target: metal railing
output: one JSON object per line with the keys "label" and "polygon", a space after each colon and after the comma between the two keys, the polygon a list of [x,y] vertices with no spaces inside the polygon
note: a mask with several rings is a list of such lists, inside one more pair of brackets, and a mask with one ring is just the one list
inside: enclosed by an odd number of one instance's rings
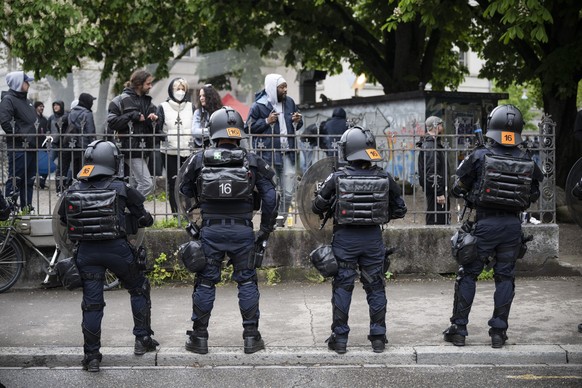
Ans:
{"label": "metal railing", "polygon": [[[76,171],[81,166],[84,149],[76,148],[81,135],[72,135],[67,144],[55,145],[45,141],[45,135],[39,135],[36,142],[21,141],[18,135],[2,134],[0,138],[0,184],[4,194],[9,177],[7,165],[18,165],[22,153],[36,154],[35,169],[25,175],[25,180],[32,186],[33,194],[32,204],[35,216],[44,217],[51,215],[58,199],[59,193],[70,181],[64,171],[58,171],[70,158]],[[376,136],[378,150],[385,160],[378,164],[393,176],[401,188],[408,208],[407,222],[424,224],[427,210],[426,201],[417,170],[420,148],[416,145],[423,137],[417,133],[399,134],[379,130]],[[168,180],[167,171],[178,171],[186,156],[198,150],[189,134],[180,137],[177,146],[170,147],[167,142],[152,134],[155,146],[147,146],[147,135],[141,135],[138,148],[121,150],[130,157],[137,157],[146,160],[153,179],[154,190],[147,198],[146,207],[158,218],[168,218],[178,214],[172,212],[168,196],[171,191],[172,177]],[[524,143],[544,173],[545,178],[540,188],[542,194],[539,201],[527,211],[545,224],[556,222],[555,201],[555,123],[545,116],[540,123],[539,142],[534,142],[533,137]],[[295,156],[295,163],[292,170],[293,193],[295,193],[301,177],[312,164],[337,152],[337,143],[333,141],[331,149],[325,149],[323,139],[318,135],[304,135],[300,132],[294,136],[296,146],[285,150]],[[473,136],[465,135],[441,135],[442,148],[434,152],[443,153],[448,163],[445,171],[447,188],[451,187],[453,176],[458,165],[474,146]],[[242,144],[258,153],[265,152],[279,152],[282,150],[265,147],[264,138],[279,135],[254,135]],[[457,223],[463,208],[463,201],[450,197],[450,223]],[[296,203],[291,202],[292,215],[297,222],[298,211]],[[45,174],[47,178],[44,190],[39,187]],[[26,171],[26,158],[23,166],[19,166]],[[95,135],[100,139],[104,135]]]}

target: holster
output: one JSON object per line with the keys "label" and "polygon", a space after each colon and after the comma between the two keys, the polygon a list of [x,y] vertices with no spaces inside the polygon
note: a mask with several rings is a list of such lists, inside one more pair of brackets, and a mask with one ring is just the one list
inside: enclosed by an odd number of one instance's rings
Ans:
{"label": "holster", "polygon": [[137,249],[135,253],[136,262],[137,264],[138,270],[143,271],[147,271],[148,267],[147,254],[147,249],[142,245],[140,245]]}
{"label": "holster", "polygon": [[396,250],[395,246],[390,248],[386,248],[385,251],[385,255],[383,265],[383,273],[385,273],[388,271],[391,264],[391,261],[389,256],[393,254]]}
{"label": "holster", "polygon": [[527,242],[532,241],[533,239],[533,235],[531,235],[525,236],[522,231],[521,238],[521,243],[519,249],[518,254],[516,259],[522,259],[525,255],[527,251]]}
{"label": "holster", "polygon": [[248,269],[252,269],[259,268],[263,265],[262,264],[264,257],[265,247],[255,244],[254,249],[249,252],[248,261]]}

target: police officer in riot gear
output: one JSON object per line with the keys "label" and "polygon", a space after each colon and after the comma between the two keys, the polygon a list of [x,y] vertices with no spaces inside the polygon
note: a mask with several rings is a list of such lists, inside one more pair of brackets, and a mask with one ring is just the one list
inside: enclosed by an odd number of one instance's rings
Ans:
{"label": "police officer in riot gear", "polygon": [[[83,286],[83,295],[82,308],[83,313],[82,330],[84,338],[84,354],[83,367],[90,372],[99,372],[99,364],[102,358],[100,351],[101,325],[105,306],[103,285],[106,269],[112,271],[120,280],[131,296],[131,305],[134,322],[133,333],[135,337],[134,355],[141,355],[154,350],[159,343],[152,338],[150,284],[138,262],[134,249],[127,240],[126,235],[137,233],[137,227],[147,227],[153,225],[153,218],[144,208],[144,196],[124,182],[122,168],[123,158],[116,145],[108,141],[98,140],[88,145],[84,155],[84,165],[77,176],[78,180],[66,192],[59,210],[60,221],[67,226],[68,238],[76,243],[76,263],[81,275]],[[130,213],[125,213],[126,207]]]}
{"label": "police officer in riot gear", "polygon": [[346,130],[339,141],[339,157],[349,164],[330,175],[323,183],[312,204],[313,212],[321,216],[333,211],[334,222],[332,247],[333,253],[338,263],[338,272],[334,276],[332,288],[332,299],[333,321],[331,326],[332,334],[327,341],[329,349],[341,354],[346,353],[349,332],[348,317],[357,270],[359,268],[362,283],[367,296],[370,314],[370,325],[369,338],[374,352],[383,352],[387,343],[385,318],[387,301],[385,293],[385,265],[386,249],[383,241],[381,225],[395,218],[403,218],[407,210],[401,195],[401,190],[390,175],[371,162],[384,160],[376,149],[375,139],[370,130],[357,126]]}
{"label": "police officer in riot gear", "polygon": [[476,254],[473,261],[459,267],[455,287],[455,293],[450,327],[444,331],[444,340],[458,346],[464,346],[471,307],[475,296],[477,278],[492,257],[495,283],[494,310],[489,323],[492,348],[501,348],[507,340],[508,319],[515,289],[515,261],[525,253],[520,214],[540,197],[539,184],[543,179],[543,173],[531,158],[528,151],[519,146],[523,141],[521,135],[524,123],[521,113],[514,105],[501,105],[492,110],[487,120],[486,144],[478,146],[458,167],[456,173],[457,178],[452,190],[453,195],[464,198],[469,206],[476,210],[476,222],[473,234],[476,239]]}
{"label": "police officer in riot gear", "polygon": [[[208,353],[208,325],[215,298],[215,286],[221,279],[221,264],[226,254],[234,268],[232,277],[238,284],[239,307],[242,316],[244,352],[250,354],[265,348],[259,329],[259,295],[256,268],[260,263],[255,263],[255,246],[261,249],[273,230],[278,204],[274,181],[274,172],[265,161],[256,155],[240,147],[240,141],[247,136],[243,130],[244,123],[239,113],[230,107],[223,107],[212,114],[209,121],[209,134],[214,146],[199,152],[190,160],[180,186],[180,192],[188,198],[192,198],[200,210],[202,218],[200,237],[206,264],[198,273],[194,284],[192,314],[193,330],[187,332],[186,350],[201,354]],[[261,211],[260,230],[254,235],[252,222],[253,212],[260,207]]]}

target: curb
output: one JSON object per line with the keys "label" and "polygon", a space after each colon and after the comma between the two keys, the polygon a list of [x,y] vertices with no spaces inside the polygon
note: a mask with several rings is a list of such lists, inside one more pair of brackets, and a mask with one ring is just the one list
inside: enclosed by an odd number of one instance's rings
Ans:
{"label": "curb", "polygon": [[[148,353],[142,356],[134,356],[132,347],[104,347],[100,350],[103,355],[102,366],[148,367],[230,367],[307,366],[342,365],[481,365],[532,365],[536,364],[557,365],[563,364],[582,365],[582,345],[544,345],[507,345],[500,349],[496,349],[483,345],[461,347],[447,346],[414,346],[394,347],[388,346],[385,352],[379,354],[373,353],[369,347],[358,346],[350,347],[345,355],[338,355],[324,347],[269,347],[263,351],[252,354],[243,354],[241,347],[210,347],[208,355],[200,355],[188,352],[181,347],[160,348],[157,352]],[[39,367],[80,367],[83,351],[82,347],[0,347],[0,367],[18,368]]]}

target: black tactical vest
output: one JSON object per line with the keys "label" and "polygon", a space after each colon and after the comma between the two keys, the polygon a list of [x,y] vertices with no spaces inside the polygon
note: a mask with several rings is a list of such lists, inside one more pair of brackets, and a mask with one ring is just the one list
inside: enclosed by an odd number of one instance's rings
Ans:
{"label": "black tactical vest", "polygon": [[337,200],[334,219],[337,224],[348,225],[380,225],[389,222],[390,218],[389,211],[389,194],[390,182],[388,176],[376,175],[350,175],[348,170],[343,170],[349,175],[338,175],[336,179],[336,190]]}
{"label": "black tactical vest", "polygon": [[199,195],[199,200],[201,204],[209,202],[231,202],[235,201],[249,203],[252,207],[253,199],[253,188],[254,186],[253,175],[250,169],[246,151],[242,149],[233,149],[211,148],[204,151],[202,159],[202,167],[197,182],[197,187]]}
{"label": "black tactical vest", "polygon": [[535,167],[535,161],[514,156],[499,155],[491,154],[484,156],[480,184],[473,197],[478,207],[518,212],[527,209],[531,203],[531,188]]}
{"label": "black tactical vest", "polygon": [[64,199],[67,222],[67,228],[68,236],[71,241],[98,240],[107,240],[120,238],[126,235],[124,225],[121,221],[124,212],[119,209],[119,192],[113,188],[100,188],[90,187],[86,189],[72,190],[68,190]]}

